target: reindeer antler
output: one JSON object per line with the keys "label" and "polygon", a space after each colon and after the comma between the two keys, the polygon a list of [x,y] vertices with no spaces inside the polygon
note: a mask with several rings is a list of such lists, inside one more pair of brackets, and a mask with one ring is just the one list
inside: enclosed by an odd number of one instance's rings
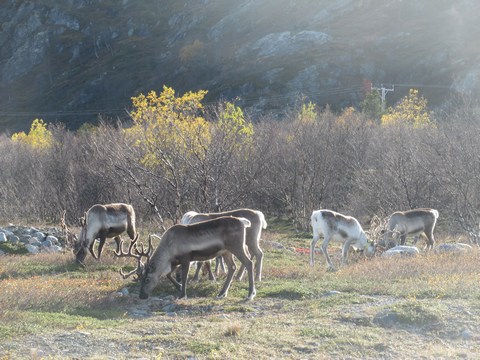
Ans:
{"label": "reindeer antler", "polygon": [[73,247],[73,245],[77,240],[77,236],[68,229],[65,218],[66,218],[66,210],[63,210],[62,217],[61,215],[60,225],[62,229],[62,233],[65,238],[65,243],[66,247]]}
{"label": "reindeer antler", "polygon": [[[120,271],[121,276],[125,279],[135,274],[137,276],[133,280],[137,280],[142,276],[145,265],[149,260],[152,252],[152,243],[151,236],[149,236],[148,247],[146,251],[143,243],[140,243],[140,251],[137,245],[138,233],[135,238],[131,241],[127,251],[124,250],[124,242],[119,236],[115,237],[116,246],[116,250],[114,250],[115,257],[134,257],[137,261],[137,267],[128,273],[124,273],[122,268]],[[142,262],[142,257],[146,257],[146,263]]]}

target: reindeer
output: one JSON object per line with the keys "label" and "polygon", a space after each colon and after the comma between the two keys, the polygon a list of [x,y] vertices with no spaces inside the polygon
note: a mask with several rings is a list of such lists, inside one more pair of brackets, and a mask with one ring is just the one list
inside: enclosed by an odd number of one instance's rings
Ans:
{"label": "reindeer", "polygon": [[[261,277],[263,262],[263,252],[259,245],[260,238],[262,230],[267,228],[267,224],[264,215],[261,211],[248,209],[238,209],[235,210],[217,213],[198,213],[194,211],[190,211],[184,214],[181,220],[181,224],[192,224],[203,221],[225,216],[230,216],[246,218],[251,222],[251,226],[246,229],[246,244],[253,260],[254,256],[256,260],[256,266],[255,281],[261,281]],[[237,280],[241,280],[243,276],[245,268],[242,263],[242,265],[237,275]],[[197,268],[194,279],[198,279],[198,274],[203,263],[197,263]],[[206,268],[209,270],[209,276],[211,279],[213,275],[209,263]]]}
{"label": "reindeer", "polygon": [[[73,252],[78,263],[83,264],[87,254],[87,249],[96,260],[100,259],[104,244],[107,238],[115,238],[116,241],[119,241],[119,235],[126,231],[131,240],[134,240],[138,235],[135,228],[135,212],[131,205],[120,203],[114,203],[105,205],[97,204],[92,206],[81,219],[81,229],[79,237],[75,243]],[[100,240],[98,250],[98,255],[95,254],[94,249],[95,241],[98,237]]]}
{"label": "reindeer", "polygon": [[310,265],[314,266],[314,259],[315,245],[322,234],[324,238],[321,248],[328,265],[328,270],[335,270],[327,252],[327,248],[331,240],[343,243],[342,254],[342,264],[346,264],[350,246],[358,249],[365,250],[368,256],[374,255],[375,249],[375,243],[368,241],[365,233],[357,219],[329,210],[318,210],[312,212],[311,220],[311,224],[313,231],[313,238],[310,249]]}
{"label": "reindeer", "polygon": [[384,234],[383,243],[387,243],[392,234],[396,232],[400,238],[400,244],[405,246],[407,235],[414,235],[414,240],[413,242],[414,246],[423,232],[427,238],[427,251],[433,248],[435,242],[433,233],[439,214],[438,210],[427,208],[421,208],[405,211],[397,211],[390,215],[385,233]]}
{"label": "reindeer", "polygon": [[[256,293],[254,283],[253,266],[245,242],[246,228],[251,226],[250,221],[244,218],[228,217],[220,217],[215,219],[188,225],[174,225],[165,232],[161,238],[158,246],[152,255],[147,261],[141,280],[140,293],[140,299],[147,299],[164,274],[171,281],[180,292],[180,298],[186,298],[186,287],[190,261],[204,261],[222,255],[228,267],[227,277],[223,287],[218,296],[219,298],[226,297],[236,268],[233,258],[233,254],[247,270],[249,282],[248,300],[252,300]],[[172,273],[179,265],[182,270],[181,285],[172,277]]]}

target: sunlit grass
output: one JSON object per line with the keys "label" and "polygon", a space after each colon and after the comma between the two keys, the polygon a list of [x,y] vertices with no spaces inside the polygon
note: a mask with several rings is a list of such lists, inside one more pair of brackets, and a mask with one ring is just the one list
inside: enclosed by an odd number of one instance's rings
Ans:
{"label": "sunlit grass", "polygon": [[[315,267],[309,266],[309,255],[290,250],[295,246],[308,245],[310,240],[302,236],[289,237],[286,233],[269,232],[265,238],[284,245],[284,250],[265,245],[263,281],[256,283],[257,295],[253,301],[245,301],[248,290],[247,276],[240,282],[233,280],[227,299],[216,299],[225,279],[223,274],[215,282],[204,279],[188,284],[187,299],[174,301],[173,313],[156,304],[154,300],[179,293],[167,279],[163,279],[153,295],[153,302],[138,300],[139,283],[122,279],[118,272],[119,267],[132,267],[132,261],[112,257],[111,247],[98,262],[89,257],[84,268],[74,263],[72,254],[42,254],[34,256],[17,255],[0,257],[0,336],[0,351],[4,340],[13,343],[24,336],[44,336],[49,333],[91,334],[130,350],[132,356],[152,358],[156,356],[214,358],[229,358],[232,354],[244,358],[353,358],[412,357],[412,352],[405,355],[399,344],[405,341],[413,344],[419,341],[416,328],[428,337],[430,331],[437,331],[441,334],[461,334],[463,327],[448,325],[450,321],[460,321],[450,309],[466,309],[469,318],[461,321],[474,323],[480,319],[478,301],[480,297],[478,251],[462,255],[423,255],[416,258],[384,259],[379,257],[368,260],[353,253],[347,266],[340,267],[340,248],[333,246],[329,251],[339,270],[327,273],[323,254],[317,254]],[[398,327],[403,327],[402,337],[395,328],[391,330],[374,323],[373,318],[381,311],[396,313]],[[462,349],[455,350],[451,344],[430,346],[441,357],[462,355]],[[151,310],[151,316],[136,318],[129,311],[139,307]],[[117,292],[126,286],[131,294],[123,297]],[[8,345],[12,354],[19,354],[13,345]]]}

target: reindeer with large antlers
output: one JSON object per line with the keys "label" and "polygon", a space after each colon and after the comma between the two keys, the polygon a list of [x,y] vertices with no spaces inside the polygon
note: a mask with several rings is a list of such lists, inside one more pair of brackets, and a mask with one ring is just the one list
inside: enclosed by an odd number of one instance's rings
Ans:
{"label": "reindeer with large antlers", "polygon": [[[246,219],[228,216],[189,225],[174,225],[165,232],[161,238],[158,246],[145,265],[140,262],[141,252],[136,250],[136,245],[130,245],[128,252],[121,251],[126,257],[129,252],[137,260],[138,267],[130,273],[141,273],[140,299],[146,299],[158,284],[162,276],[166,276],[180,292],[180,298],[186,298],[186,287],[190,261],[204,261],[222,255],[228,267],[227,277],[218,297],[226,297],[236,269],[233,255],[237,258],[247,270],[249,282],[248,300],[252,300],[256,293],[254,283],[253,265],[245,241],[246,228],[250,227],[250,221]],[[172,277],[172,273],[180,265],[182,272],[181,285]]]}
{"label": "reindeer with large antlers", "polygon": [[[115,241],[120,241],[117,239],[122,233],[126,232],[132,241],[136,239],[137,235],[135,227],[135,213],[132,206],[124,203],[114,203],[105,205],[97,204],[92,206],[81,220],[81,230],[78,238],[75,242],[73,251],[78,263],[83,264],[88,252],[96,259],[100,258],[105,242],[107,238],[116,238]],[[95,240],[99,237],[98,255],[94,251]]]}

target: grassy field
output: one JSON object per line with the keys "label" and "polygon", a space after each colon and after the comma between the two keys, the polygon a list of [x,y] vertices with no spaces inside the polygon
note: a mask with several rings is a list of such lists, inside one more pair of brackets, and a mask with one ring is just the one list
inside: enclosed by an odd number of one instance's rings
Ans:
{"label": "grassy field", "polygon": [[[191,282],[187,288],[188,300],[175,300],[176,291],[166,278],[150,300],[138,299],[138,285],[130,280],[123,280],[117,271],[121,266],[128,267],[128,260],[113,258],[110,252],[104,252],[101,262],[88,259],[86,269],[75,266],[71,253],[4,256],[0,257],[0,359],[174,359],[178,358],[201,359],[247,358],[337,359],[380,358],[385,359],[480,358],[480,269],[478,265],[479,251],[464,255],[423,255],[416,258],[389,259],[377,258],[369,260],[353,255],[348,265],[333,273],[327,272],[323,257],[319,252],[315,267],[309,267],[308,255],[292,251],[292,247],[309,247],[310,234],[300,234],[277,227],[264,233],[262,245],[265,251],[264,280],[256,284],[257,296],[253,301],[246,303],[247,281],[233,282],[227,299],[216,299],[223,280]],[[335,263],[339,264],[340,248],[333,247],[329,250]],[[274,249],[272,242],[282,243],[286,249]]]}

